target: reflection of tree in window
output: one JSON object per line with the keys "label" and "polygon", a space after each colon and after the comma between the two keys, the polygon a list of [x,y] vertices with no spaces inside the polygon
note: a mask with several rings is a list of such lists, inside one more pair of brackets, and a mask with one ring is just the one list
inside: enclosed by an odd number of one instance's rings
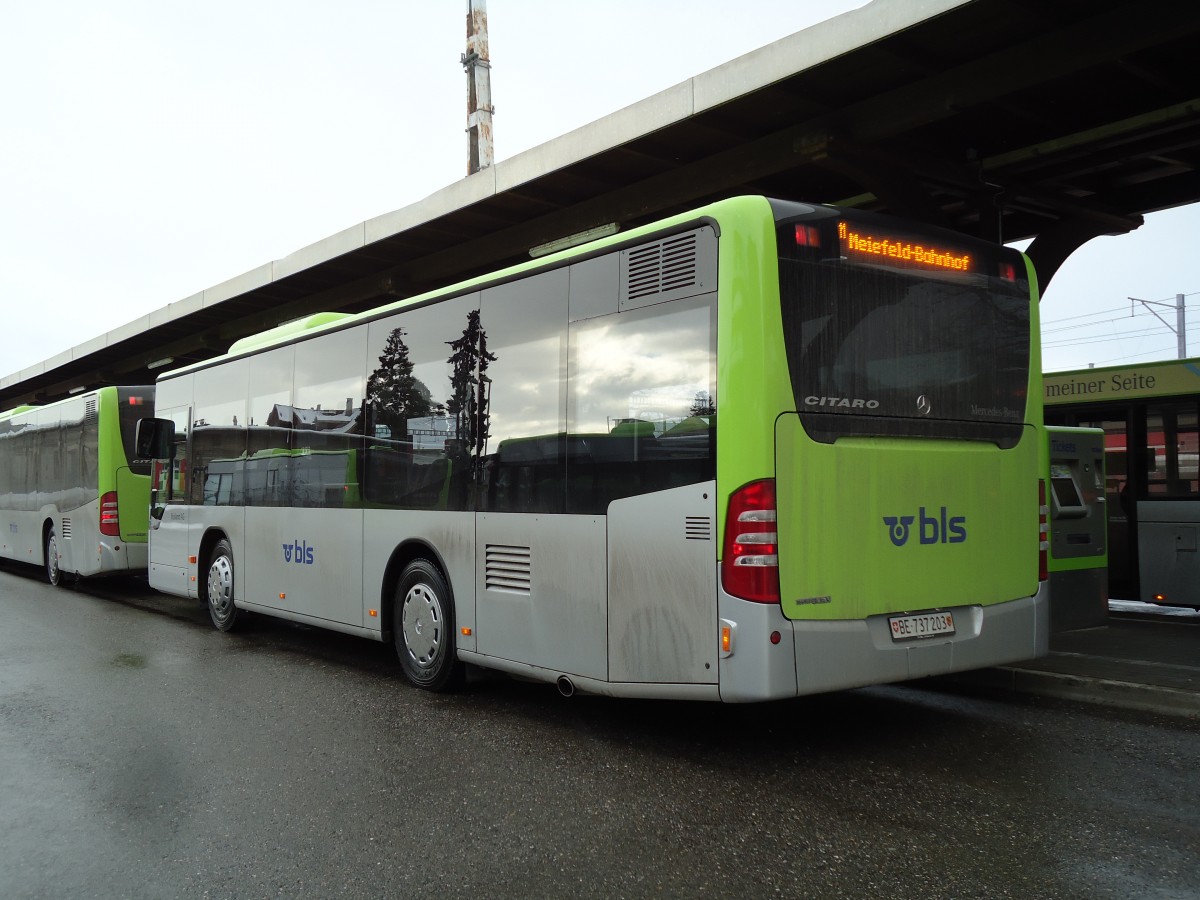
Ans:
{"label": "reflection of tree in window", "polygon": [[407,440],[409,419],[431,416],[434,406],[429,388],[413,375],[414,365],[410,357],[409,348],[403,339],[405,332],[401,326],[390,331],[379,360],[379,364],[367,380],[367,398],[373,408],[376,425],[387,426],[392,440]]}
{"label": "reflection of tree in window", "polygon": [[487,443],[489,427],[489,391],[490,379],[486,374],[489,363],[496,361],[497,357],[487,351],[486,332],[481,328],[479,310],[471,310],[467,315],[467,325],[460,338],[448,343],[452,350],[448,361],[451,366],[451,395],[446,404],[449,414],[455,417],[455,433],[459,448],[477,458],[483,454]]}
{"label": "reflection of tree in window", "polygon": [[693,403],[690,409],[690,416],[710,416],[716,414],[716,407],[715,402],[710,393],[706,391],[700,391],[696,395]]}

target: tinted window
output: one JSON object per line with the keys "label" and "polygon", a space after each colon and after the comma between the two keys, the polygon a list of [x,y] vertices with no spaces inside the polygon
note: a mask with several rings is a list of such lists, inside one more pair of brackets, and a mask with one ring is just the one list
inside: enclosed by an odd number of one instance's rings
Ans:
{"label": "tinted window", "polygon": [[[246,399],[249,363],[243,359],[199,371],[194,374],[194,400],[189,484],[190,502],[196,504],[217,502],[218,495],[225,504],[240,502],[231,488],[232,474],[240,467],[246,452]],[[226,481],[225,491],[217,492],[213,486],[224,477]]]}
{"label": "tinted window", "polygon": [[192,426],[192,502],[214,505],[292,506],[352,508],[360,505],[359,477],[363,436],[364,355],[367,330],[365,326],[332,333],[245,359],[236,360],[196,372],[194,419]]}
{"label": "tinted window", "polygon": [[832,440],[842,434],[890,434],[981,439],[1007,445],[1019,438],[1026,407],[1030,340],[1029,291],[1020,254],[949,233],[919,230],[859,214],[840,216],[821,211],[816,217],[790,221],[779,228],[781,306],[794,399],[807,430],[817,440]]}
{"label": "tinted window", "polygon": [[463,336],[469,332],[476,350],[479,338],[478,295],[474,294],[407,311],[369,324],[366,390],[366,459],[361,475],[364,500],[368,505],[420,509],[470,509],[474,438],[469,432],[470,413],[465,398],[477,396],[477,364],[470,364]]}
{"label": "tinted window", "polygon": [[562,513],[565,507],[564,466],[565,399],[563,393],[566,356],[568,269],[561,268],[483,292],[481,328],[475,351],[483,376],[476,384],[474,404],[466,404],[479,428],[482,508],[499,511]]}
{"label": "tinted window", "polygon": [[131,471],[143,475],[150,475],[151,465],[150,460],[140,460],[136,458],[134,441],[137,423],[140,418],[152,416],[154,412],[155,389],[153,385],[122,387],[117,389],[119,425],[123,449]]}
{"label": "tinted window", "polygon": [[604,513],[612,500],[715,478],[716,373],[715,356],[715,293],[591,319],[571,326],[568,398],[568,433],[565,447],[568,513]]}
{"label": "tinted window", "polygon": [[175,442],[170,461],[156,460],[152,474],[152,486],[158,493],[159,502],[184,503],[187,499],[186,483],[188,468],[187,451],[194,375],[189,373],[161,381],[156,385],[154,412],[155,417],[171,420],[174,426]]}
{"label": "tinted window", "polygon": [[[96,400],[93,396],[87,400],[77,399],[50,408],[30,411],[6,421],[0,429],[0,488],[4,508],[34,511],[48,504],[62,511],[76,508],[96,498],[98,490],[97,473],[98,427],[96,414],[86,417],[87,403],[94,412]],[[83,458],[84,451],[90,452],[90,458]]]}
{"label": "tinted window", "polygon": [[0,419],[0,508],[13,508],[11,504],[12,482],[12,463],[11,458],[12,450],[15,446],[15,442],[12,436],[12,419]]}
{"label": "tinted window", "polygon": [[352,508],[361,505],[358,472],[364,432],[364,372],[367,332],[365,325],[302,342],[296,346],[293,402],[290,408],[276,408],[275,415],[285,418],[290,431],[289,506]]}
{"label": "tinted window", "polygon": [[1198,469],[1198,455],[1200,451],[1195,403],[1180,403],[1149,409],[1146,423],[1148,467],[1147,494],[1150,499],[1173,498],[1195,499],[1200,493],[1200,473]]}
{"label": "tinted window", "polygon": [[290,463],[288,456],[290,449],[290,432],[295,351],[294,347],[283,347],[249,358],[249,402],[247,410],[248,423],[244,480],[241,487],[244,504],[251,506],[284,506],[290,504]]}

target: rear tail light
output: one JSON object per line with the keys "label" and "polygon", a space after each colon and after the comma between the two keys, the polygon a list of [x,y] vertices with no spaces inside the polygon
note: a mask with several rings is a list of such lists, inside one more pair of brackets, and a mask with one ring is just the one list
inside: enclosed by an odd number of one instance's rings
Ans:
{"label": "rear tail light", "polygon": [[1039,581],[1046,581],[1048,577],[1048,517],[1049,511],[1046,500],[1046,485],[1044,480],[1039,480],[1039,533],[1038,537],[1039,543]]}
{"label": "rear tail light", "polygon": [[108,492],[100,498],[100,533],[107,536],[120,536],[117,492]]}
{"label": "rear tail light", "polygon": [[774,479],[751,482],[738,489],[730,498],[725,524],[721,571],[724,590],[732,596],[760,603],[780,603],[778,559],[777,509]]}

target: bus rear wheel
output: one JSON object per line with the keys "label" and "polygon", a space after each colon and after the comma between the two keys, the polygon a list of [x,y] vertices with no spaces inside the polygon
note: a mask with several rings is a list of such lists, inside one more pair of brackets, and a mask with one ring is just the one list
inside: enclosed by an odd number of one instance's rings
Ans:
{"label": "bus rear wheel", "polygon": [[408,681],[416,687],[435,692],[447,691],[462,680],[462,666],[457,657],[455,646],[453,601],[449,586],[438,568],[426,560],[419,559],[412,562],[404,569],[395,594],[393,606],[393,634],[396,652],[403,672]]}
{"label": "bus rear wheel", "polygon": [[63,574],[59,564],[59,560],[56,531],[54,527],[50,526],[46,533],[44,544],[45,573],[48,583],[53,586],[57,587],[63,585]]}
{"label": "bus rear wheel", "polygon": [[234,602],[234,564],[231,546],[227,540],[221,539],[213,549],[207,572],[205,588],[208,608],[212,622],[217,629],[227,632],[236,629],[244,620],[245,614],[237,608]]}

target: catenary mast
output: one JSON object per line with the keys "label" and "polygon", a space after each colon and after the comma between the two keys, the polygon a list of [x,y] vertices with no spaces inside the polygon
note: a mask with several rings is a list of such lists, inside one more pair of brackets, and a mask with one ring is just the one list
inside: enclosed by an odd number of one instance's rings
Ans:
{"label": "catenary mast", "polygon": [[486,4],[485,0],[467,0],[467,48],[460,60],[468,76],[468,117],[469,153],[468,174],[473,174],[491,165],[493,161],[493,151],[492,118],[494,113],[491,98]]}

